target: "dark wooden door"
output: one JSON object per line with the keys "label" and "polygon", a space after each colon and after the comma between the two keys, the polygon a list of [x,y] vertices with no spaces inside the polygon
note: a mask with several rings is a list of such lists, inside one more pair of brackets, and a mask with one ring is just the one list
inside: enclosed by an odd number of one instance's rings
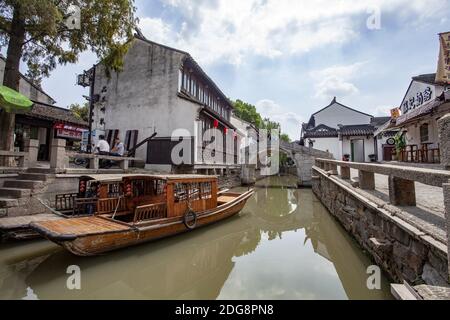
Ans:
{"label": "dark wooden door", "polygon": [[394,147],[392,146],[383,146],[383,161],[392,161],[392,155],[394,151]]}

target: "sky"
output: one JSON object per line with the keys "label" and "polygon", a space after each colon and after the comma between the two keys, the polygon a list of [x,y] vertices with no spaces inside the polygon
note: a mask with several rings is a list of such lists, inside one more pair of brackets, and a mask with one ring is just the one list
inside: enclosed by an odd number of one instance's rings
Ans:
{"label": "sky", "polygon": [[[399,106],[413,75],[436,72],[439,44],[438,33],[450,31],[450,0],[227,0],[136,0],[139,27],[148,39],[189,52],[227,96],[231,99],[240,99],[255,105],[261,114],[281,123],[282,131],[289,134],[293,140],[299,139],[301,123],[307,121],[311,114],[328,105],[335,95],[338,102],[376,116],[387,116],[390,109]],[[98,59],[90,52],[81,55],[78,64],[59,66],[43,84],[43,88],[57,101],[57,105],[65,107],[75,102],[82,102],[88,90],[75,86],[75,75],[91,67]]]}

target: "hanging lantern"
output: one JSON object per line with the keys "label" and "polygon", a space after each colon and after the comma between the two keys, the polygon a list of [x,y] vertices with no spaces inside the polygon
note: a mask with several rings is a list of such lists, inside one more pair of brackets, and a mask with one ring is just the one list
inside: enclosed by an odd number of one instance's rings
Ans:
{"label": "hanging lantern", "polygon": [[226,127],[224,127],[224,133],[226,136],[228,132],[228,128]]}
{"label": "hanging lantern", "polygon": [[219,121],[216,119],[215,119],[213,124],[214,128],[218,128],[219,124]]}

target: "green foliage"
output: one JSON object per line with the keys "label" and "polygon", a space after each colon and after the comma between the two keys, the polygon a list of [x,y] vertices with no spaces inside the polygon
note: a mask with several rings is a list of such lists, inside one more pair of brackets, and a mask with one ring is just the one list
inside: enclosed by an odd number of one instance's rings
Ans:
{"label": "green foliage", "polygon": [[406,142],[405,134],[403,132],[399,131],[395,136],[394,138],[395,142],[395,147],[397,154],[401,152],[406,146],[407,143]]}
{"label": "green foliage", "polygon": [[[257,111],[255,106],[237,99],[233,104],[234,108],[234,112],[235,116],[254,125],[260,129],[265,129],[269,131],[274,130],[279,130],[281,133],[281,126],[278,122],[272,121],[268,118],[263,118]],[[286,134],[281,134],[280,139],[285,142],[291,142],[290,137]]]}
{"label": "green foliage", "polygon": [[281,134],[280,138],[281,140],[281,141],[289,143],[291,142],[291,140],[288,134]]}
{"label": "green foliage", "polygon": [[257,111],[255,106],[237,99],[233,104],[234,106],[234,113],[237,117],[254,125],[258,128],[262,128],[263,122],[263,120],[261,116]]}
{"label": "green foliage", "polygon": [[[50,72],[59,64],[73,63],[77,62],[80,53],[87,50],[94,52],[107,67],[117,71],[121,70],[123,58],[137,22],[135,14],[134,0],[1,0],[0,5],[0,46],[7,46],[12,38],[11,35],[20,30],[25,31],[20,58],[27,64],[28,70],[27,75],[38,85],[43,77],[48,77]],[[69,5],[77,5],[81,11],[81,30],[69,30],[65,25]],[[18,18],[14,24],[13,17]]]}
{"label": "green foliage", "polygon": [[69,109],[75,116],[81,120],[88,122],[89,120],[89,103],[86,103],[82,105],[75,103],[76,104],[71,104],[69,107]]}

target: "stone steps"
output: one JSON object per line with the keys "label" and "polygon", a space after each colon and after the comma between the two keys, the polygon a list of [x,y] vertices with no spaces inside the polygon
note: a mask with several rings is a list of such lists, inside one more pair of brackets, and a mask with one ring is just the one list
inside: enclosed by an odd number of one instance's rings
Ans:
{"label": "stone steps", "polygon": [[26,172],[27,173],[32,173],[47,174],[51,173],[51,170],[48,168],[28,168]]}
{"label": "stone steps", "polygon": [[20,173],[18,179],[19,180],[25,180],[29,181],[31,180],[35,181],[39,181],[43,182],[48,180],[48,175],[43,173]]}
{"label": "stone steps", "polygon": [[10,188],[2,187],[4,188],[0,188],[0,197],[4,197],[4,196],[18,199],[19,198],[27,197],[31,196],[31,191],[30,189],[14,188]]}
{"label": "stone steps", "polygon": [[36,180],[6,180],[4,183],[4,187],[9,188],[15,188],[28,189],[32,189],[30,190],[37,188],[43,184],[43,182]]}
{"label": "stone steps", "polygon": [[0,197],[0,208],[9,208],[14,207],[19,205],[19,203],[18,199],[11,198],[7,197]]}

